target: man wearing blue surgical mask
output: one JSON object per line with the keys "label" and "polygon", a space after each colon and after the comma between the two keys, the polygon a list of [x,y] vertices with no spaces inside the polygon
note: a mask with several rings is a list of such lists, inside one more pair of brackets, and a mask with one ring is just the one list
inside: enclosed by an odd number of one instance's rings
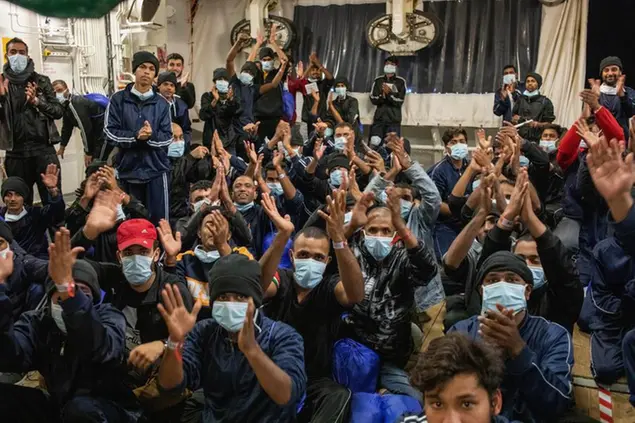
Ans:
{"label": "man wearing blue surgical mask", "polygon": [[[64,110],[62,105],[57,99],[49,78],[34,71],[35,65],[29,54],[28,47],[24,41],[18,38],[13,38],[6,43],[6,60],[0,82],[0,149],[6,151],[4,166],[7,176],[15,176],[24,180],[29,189],[30,195],[25,198],[25,203],[30,206],[33,202],[32,190],[33,185],[37,185],[40,198],[44,204],[48,204],[47,188],[41,181],[40,174],[45,173],[47,166],[53,164],[60,168],[60,163],[53,145],[59,142],[60,137],[54,120],[62,118]],[[61,176],[56,187],[61,190]]]}
{"label": "man wearing blue surgical mask", "polygon": [[495,93],[495,96],[493,112],[496,116],[502,116],[504,121],[511,122],[514,105],[518,100],[524,90],[524,83],[518,80],[518,74],[515,65],[505,65],[503,69],[502,88]]}
{"label": "man wearing blue surgical mask", "polygon": [[335,84],[334,92],[331,93],[328,98],[328,112],[335,122],[335,124],[346,122],[354,127],[357,138],[361,135],[360,131],[361,127],[359,119],[359,104],[357,99],[350,95],[351,90],[349,80],[345,77],[337,77],[334,82]]}
{"label": "man wearing blue surgical mask", "polygon": [[108,142],[120,148],[116,157],[118,177],[124,191],[143,202],[148,209],[150,220],[157,223],[164,218],[169,220],[169,181],[170,161],[168,155],[168,147],[173,141],[170,106],[152,85],[159,68],[159,61],[152,52],[140,51],[134,54],[132,64],[135,82],[130,84],[124,89],[113,94],[106,111],[104,131]]}
{"label": "man wearing blue surgical mask", "polygon": [[377,106],[375,112],[370,131],[371,140],[375,138],[384,139],[389,132],[396,132],[399,136],[401,133],[402,109],[404,102],[407,89],[405,79],[397,75],[397,68],[399,64],[399,59],[395,56],[390,56],[385,59],[383,70],[383,74],[377,77],[374,81],[370,91],[371,92],[370,99],[373,105]]}
{"label": "man wearing blue surgical mask", "polygon": [[508,251],[499,251],[489,256],[481,265],[477,277],[483,297],[480,314],[457,323],[449,331],[466,333],[471,337],[480,338],[498,348],[506,357],[506,376],[500,389],[505,392],[501,414],[509,419],[526,422],[545,421],[557,421],[569,411],[573,403],[572,386],[573,347],[571,336],[566,329],[541,317],[534,317],[527,309],[527,303],[532,292],[534,277],[525,260]]}
{"label": "man wearing blue surgical mask", "polygon": [[179,290],[168,287],[161,295],[168,300],[158,308],[171,331],[158,377],[159,389],[174,392],[202,389],[205,398],[202,413],[206,420],[234,422],[295,422],[296,411],[306,389],[303,339],[293,328],[281,322],[275,322],[259,311],[263,298],[260,264],[239,254],[219,258],[209,275],[210,297],[213,318],[196,322],[201,303],[197,302],[191,313],[183,307]]}
{"label": "man wearing blue surgical mask", "polygon": [[205,123],[203,131],[203,145],[210,150],[213,140],[214,132],[217,131],[225,149],[234,155],[236,151],[237,134],[235,128],[234,121],[237,115],[240,114],[240,106],[241,100],[235,96],[234,90],[229,81],[229,75],[226,69],[222,68],[214,69],[213,78],[214,85],[210,91],[204,93],[201,97],[201,108],[199,114],[200,117]]}
{"label": "man wearing blue surgical mask", "polygon": [[[313,129],[313,125],[319,118],[323,120],[327,118],[328,114],[328,109],[327,105],[330,91],[333,86],[333,76],[329,70],[321,63],[316,53],[314,51],[310,56],[310,64],[304,73],[304,77],[301,82],[304,87],[304,98],[302,110],[302,120],[306,125],[308,134]],[[317,100],[309,91],[309,87],[314,89],[317,88]]]}
{"label": "man wearing blue surgical mask", "polygon": [[388,199],[387,207],[379,206],[367,210],[372,205],[373,194],[367,193],[355,206],[351,220],[346,229],[354,255],[359,262],[364,278],[364,299],[354,307],[346,322],[355,339],[376,351],[382,360],[382,366],[379,378],[379,388],[384,388],[394,394],[408,395],[421,401],[421,393],[410,385],[408,374],[403,369],[414,348],[414,344],[411,334],[411,314],[415,308],[414,292],[416,288],[427,284],[437,273],[436,261],[432,253],[408,228],[402,217],[398,193],[390,187],[387,191]]}
{"label": "man wearing blue surgical mask", "polygon": [[538,143],[543,128],[551,123],[555,120],[554,108],[550,99],[539,92],[543,82],[542,76],[535,72],[529,72],[525,78],[525,90],[513,107],[512,123],[517,124],[532,121],[520,127],[518,130],[519,135],[524,139]]}
{"label": "man wearing blue surgical mask", "polygon": [[[176,75],[171,72],[161,72],[158,77],[157,86],[161,95],[166,99],[169,105],[172,122],[179,125],[181,129],[182,137],[181,141],[185,140],[185,149],[182,151],[188,151],[191,143],[191,124],[189,116],[187,104],[179,97],[175,94],[177,83]],[[169,146],[168,151],[168,157],[177,157],[174,152]]]}
{"label": "man wearing blue surgical mask", "polygon": [[[266,292],[264,310],[267,316],[290,325],[302,335],[304,340],[305,362],[308,376],[307,397],[298,421],[339,422],[349,403],[351,394],[349,390],[333,381],[331,369],[335,329],[343,312],[361,301],[364,295],[364,283],[359,264],[346,242],[344,225],[346,205],[346,192],[337,190],[327,202],[326,213],[319,214],[326,222],[327,232],[314,226],[307,226],[295,236],[290,254],[293,264],[293,269],[278,269],[276,280],[270,284]],[[326,269],[331,260],[330,251],[332,245],[337,260],[338,274]]]}
{"label": "man wearing blue surgical mask", "polygon": [[[452,128],[445,131],[442,137],[445,147],[445,157],[431,167],[428,171],[438,190],[442,201],[439,213],[439,217],[434,229],[434,245],[437,258],[441,259],[448,249],[453,241],[461,230],[461,222],[453,216],[448,203],[448,199],[454,187],[469,165],[468,157],[469,153],[467,141],[467,132],[462,128]],[[467,193],[471,193],[471,187],[468,187]]]}

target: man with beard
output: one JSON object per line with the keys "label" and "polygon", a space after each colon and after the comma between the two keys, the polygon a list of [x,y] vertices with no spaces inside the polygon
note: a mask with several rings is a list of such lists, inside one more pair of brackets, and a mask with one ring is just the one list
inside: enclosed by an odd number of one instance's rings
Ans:
{"label": "man with beard", "polygon": [[[609,110],[617,120],[624,131],[624,139],[628,141],[629,133],[629,126],[628,122],[630,118],[635,112],[635,90],[629,87],[625,86],[625,81],[626,75],[623,74],[623,66],[620,57],[610,56],[603,59],[600,64],[600,73],[602,82],[599,88],[600,92],[600,104]],[[592,85],[599,84],[599,81],[589,80]]]}
{"label": "man with beard", "polygon": [[193,83],[189,81],[190,76],[188,72],[184,72],[184,57],[178,53],[172,53],[167,57],[168,65],[168,71],[176,74],[178,84],[176,93],[187,105],[190,110],[194,106],[196,99],[195,87]]}
{"label": "man with beard", "polygon": [[[14,176],[22,178],[30,189],[36,184],[43,203],[48,204],[48,190],[39,176],[44,173],[49,165],[53,164],[60,168],[60,164],[53,145],[61,140],[54,121],[63,117],[63,107],[57,100],[49,78],[34,71],[34,63],[28,54],[28,47],[24,41],[18,38],[13,38],[6,43],[6,62],[0,81],[0,149],[6,150],[5,168],[8,176]],[[31,193],[25,200],[27,205],[32,205],[33,197]],[[61,189],[61,177],[56,186]]]}

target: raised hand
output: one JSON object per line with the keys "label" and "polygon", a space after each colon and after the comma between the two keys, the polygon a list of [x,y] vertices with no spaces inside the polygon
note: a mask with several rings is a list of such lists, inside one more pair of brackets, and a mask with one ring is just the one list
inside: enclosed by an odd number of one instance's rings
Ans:
{"label": "raised hand", "polygon": [[172,230],[168,221],[164,219],[161,219],[157,228],[157,233],[164,250],[167,256],[172,257],[176,257],[182,249],[181,235],[178,230],[174,236]]}
{"label": "raised hand", "polygon": [[241,352],[246,356],[258,350],[259,346],[255,337],[254,322],[255,306],[251,297],[249,300],[248,307],[244,323],[238,334],[238,346]]}
{"label": "raised hand", "polygon": [[587,123],[585,118],[579,118],[574,125],[576,126],[576,132],[586,143],[588,147],[591,147],[598,144],[601,138],[596,134],[591,131]]}
{"label": "raised hand", "polygon": [[96,174],[97,174],[100,185],[106,188],[114,190],[118,189],[118,183],[115,174],[115,169],[110,166],[104,166],[100,167]]}
{"label": "raised hand", "polygon": [[320,95],[318,91],[313,91],[311,94],[311,95],[315,102],[319,102],[320,100]]}
{"label": "raised hand", "polygon": [[255,146],[254,144],[248,141],[244,141],[244,146],[248,156],[251,164],[256,164],[258,160],[258,155],[256,151]]}
{"label": "raised hand", "polygon": [[319,161],[323,156],[324,153],[326,149],[326,147],[323,143],[321,139],[317,139],[314,145],[314,149],[313,154],[314,159]]}
{"label": "raised hand", "polygon": [[311,63],[312,64],[317,67],[321,67],[321,64],[319,60],[316,52],[312,52],[310,55],[309,59]]}
{"label": "raised hand", "polygon": [[493,175],[486,175],[484,174],[481,178],[481,183],[477,189],[480,189],[479,212],[482,212],[489,215],[492,205],[491,195],[492,197],[492,181],[495,176]]}
{"label": "raised hand", "polygon": [[193,308],[191,314],[184,305],[181,294],[177,285],[168,284],[162,291],[163,304],[159,303],[157,307],[165,322],[169,333],[169,338],[172,342],[181,343],[185,340],[186,335],[192,330],[196,323],[197,316],[201,308],[201,301],[197,300]]}
{"label": "raised hand", "polygon": [[302,61],[299,61],[296,66],[296,75],[297,79],[302,79],[304,75],[304,66]]}
{"label": "raised hand", "polygon": [[269,40],[269,44],[275,45],[276,44],[277,36],[277,24],[274,24],[271,26]]}
{"label": "raised hand", "polygon": [[282,162],[284,157],[282,153],[278,151],[274,151],[274,153],[272,161],[273,164],[276,169],[280,168],[281,170],[282,166]]}
{"label": "raised hand", "polygon": [[87,181],[84,188],[83,197],[88,200],[92,200],[96,196],[100,189],[101,184],[99,182],[97,173],[92,173]]}
{"label": "raised hand", "polygon": [[579,95],[583,102],[588,105],[594,111],[598,110],[600,107],[599,101],[600,95],[599,91],[597,92],[591,89],[584,89]]}
{"label": "raised hand", "polygon": [[382,157],[378,152],[372,150],[368,151],[365,157],[365,161],[373,168],[376,169],[379,173],[385,172],[385,165],[384,161]]}
{"label": "raised hand", "polygon": [[72,281],[72,269],[78,254],[84,251],[84,248],[80,247],[71,248],[71,243],[70,232],[65,228],[61,228],[55,235],[54,243],[50,244],[48,249],[49,255],[49,262],[48,267],[49,275],[56,285],[63,285]]}
{"label": "raised hand", "polygon": [[509,353],[512,358],[518,357],[526,345],[519,333],[518,327],[514,319],[514,310],[505,308],[500,304],[496,304],[497,310],[489,310],[482,316],[478,316],[479,326],[479,333],[485,341],[500,348]]}
{"label": "raised hand", "polygon": [[318,213],[321,218],[325,220],[327,233],[332,241],[336,243],[345,241],[344,219],[346,212],[346,190],[333,190],[333,197],[327,195],[326,204],[326,209],[327,213],[318,209]]}
{"label": "raised hand", "polygon": [[0,254],[0,284],[6,283],[6,281],[13,272],[14,266],[13,257],[14,259],[14,253],[11,251],[9,251],[5,254]]}
{"label": "raised hand", "polygon": [[622,74],[618,79],[616,86],[617,90],[617,95],[622,98],[625,94],[625,83],[626,75]]}
{"label": "raised hand", "polygon": [[600,94],[600,88],[602,83],[601,80],[592,78],[588,79],[588,82],[591,90],[599,96]]}
{"label": "raised hand", "polygon": [[503,214],[503,217],[508,220],[512,221],[520,214],[525,198],[525,194],[529,185],[527,171],[524,167],[520,171],[517,177],[515,186],[510,199]]}
{"label": "raised hand", "polygon": [[[328,126],[326,123],[322,122],[320,118],[319,117],[317,123],[315,123],[314,122],[313,127],[318,136],[323,136],[324,133]],[[319,101],[319,96],[318,99]]]}
{"label": "raised hand", "polygon": [[213,232],[213,241],[215,246],[220,250],[220,247],[227,243],[229,239],[229,225],[226,218],[222,214],[219,210],[214,210],[211,214],[211,220],[207,223],[213,226],[212,234]]}
{"label": "raised hand", "polygon": [[45,173],[41,174],[41,178],[43,183],[48,190],[52,189],[57,188],[57,186],[59,175],[59,170],[56,164],[48,164],[47,168]]}
{"label": "raised hand", "polygon": [[120,196],[110,190],[106,191],[100,191],[97,195],[89,214],[88,214],[84,228],[84,233],[87,238],[93,240],[100,234],[114,228],[117,218],[117,205],[120,204]]}
{"label": "raised hand", "polygon": [[368,220],[367,215],[367,211],[373,204],[375,198],[373,192],[365,192],[362,196],[356,203],[352,211],[351,219],[349,223],[350,227],[354,229],[360,228],[366,224]]}
{"label": "raised hand", "polygon": [[472,159],[470,163],[470,167],[477,172],[483,172],[484,170],[489,168],[491,164],[491,160],[487,152],[479,147],[472,153]]}
{"label": "raised hand", "polygon": [[487,137],[484,129],[482,128],[481,128],[476,131],[476,137],[480,148],[485,151],[492,147],[492,138],[491,136]]}
{"label": "raised hand", "polygon": [[595,145],[591,146],[590,152],[587,156],[587,161],[592,179],[597,190],[609,204],[624,197],[630,197],[630,192],[635,180],[635,171],[633,161],[633,153],[628,154],[624,160],[623,156],[624,148],[624,144],[614,139],[608,142],[603,138]]}
{"label": "raised hand", "polygon": [[263,193],[261,197],[261,205],[267,215],[271,221],[275,226],[278,232],[287,233],[285,234],[291,235],[295,228],[293,224],[290,219],[290,215],[281,216],[277,208],[275,200],[273,197],[266,193]]}

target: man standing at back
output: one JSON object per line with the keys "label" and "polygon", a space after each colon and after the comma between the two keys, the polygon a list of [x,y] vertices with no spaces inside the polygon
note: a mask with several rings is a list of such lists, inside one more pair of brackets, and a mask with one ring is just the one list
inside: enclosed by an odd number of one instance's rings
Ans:
{"label": "man standing at back", "polygon": [[[176,93],[187,105],[189,110],[193,107],[196,101],[195,85],[189,81],[189,72],[184,72],[184,60],[183,56],[177,53],[173,53],[168,56],[168,71],[176,74],[178,83]],[[156,70],[158,73],[158,68]]]}
{"label": "man standing at back", "polygon": [[[6,62],[0,82],[0,149],[6,150],[5,168],[8,176],[16,176],[22,178],[31,189],[35,183],[44,204],[48,203],[48,190],[41,180],[40,175],[45,173],[48,165],[53,163],[60,169],[60,164],[53,145],[61,140],[54,121],[63,117],[63,107],[57,100],[49,78],[35,72],[33,60],[28,56],[28,47],[24,41],[18,38],[13,38],[6,43]],[[30,205],[33,201],[32,194],[25,202]],[[61,189],[61,177],[57,186]]]}
{"label": "man standing at back", "polygon": [[152,85],[160,64],[157,59],[151,52],[141,51],[133,55],[133,72],[135,76],[135,82],[128,85],[125,89],[114,94],[106,111],[104,132],[109,142],[120,148],[114,160],[120,182],[123,190],[144,203],[149,211],[149,218],[156,226],[161,219],[169,220],[169,180],[170,162],[168,158],[168,147],[173,141],[169,104]]}
{"label": "man standing at back", "polygon": [[615,56],[610,56],[603,59],[600,64],[600,74],[602,82],[599,88],[600,92],[600,104],[611,112],[618,122],[624,131],[624,140],[628,140],[629,132],[629,120],[635,113],[635,90],[629,87],[625,86],[626,75],[623,74],[623,67],[621,59]]}

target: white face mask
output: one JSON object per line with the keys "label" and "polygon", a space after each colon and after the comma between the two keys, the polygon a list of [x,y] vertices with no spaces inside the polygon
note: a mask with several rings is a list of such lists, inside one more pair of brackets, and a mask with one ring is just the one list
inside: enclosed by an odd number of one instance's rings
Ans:
{"label": "white face mask", "polygon": [[60,304],[56,304],[51,302],[51,315],[54,320],[57,327],[66,335],[67,331],[65,323],[62,314],[63,313],[63,309]]}
{"label": "white face mask", "polygon": [[17,215],[11,214],[7,212],[5,215],[5,221],[8,222],[15,222],[20,220],[28,214],[28,213],[24,207],[21,212]]}

